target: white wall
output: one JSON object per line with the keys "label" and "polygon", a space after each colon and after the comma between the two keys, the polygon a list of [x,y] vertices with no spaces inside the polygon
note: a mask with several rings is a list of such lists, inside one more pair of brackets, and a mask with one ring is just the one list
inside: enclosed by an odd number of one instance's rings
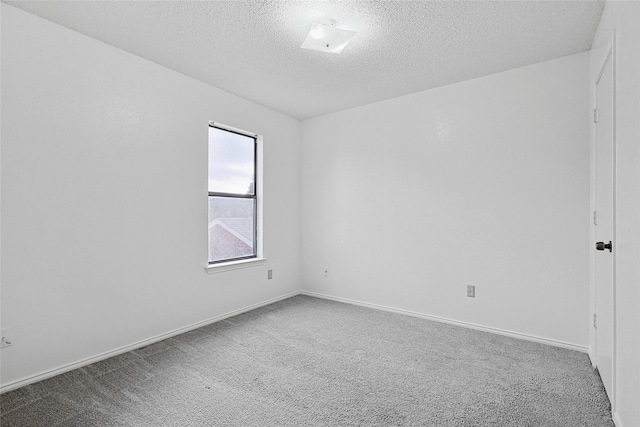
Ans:
{"label": "white wall", "polygon": [[[303,289],[312,292],[431,315],[551,340],[587,350],[589,326],[589,53],[583,53],[304,121],[302,157],[302,208]],[[476,299],[466,298],[466,284],[476,284]],[[328,278],[323,275],[325,265],[331,270]]]}
{"label": "white wall", "polygon": [[[300,203],[299,164],[300,122],[2,3],[2,328],[13,326],[14,346],[2,350],[2,386],[238,309],[297,291],[300,278]],[[207,260],[207,136],[209,119],[264,135],[265,253],[269,260],[262,266],[209,275],[204,270]],[[266,269],[274,269],[274,279],[268,281]]]}
{"label": "white wall", "polygon": [[[17,381],[250,305],[297,291],[301,266],[304,290],[423,313],[544,338],[579,347],[588,346],[589,196],[589,53],[584,53],[305,121],[302,152],[300,122],[6,5],[2,3],[2,205],[2,327],[14,327],[14,346],[2,350],[1,385],[6,388]],[[638,97],[639,89],[638,3],[608,2],[593,49],[595,56],[614,27],[618,32],[618,352],[617,415],[626,427],[638,425],[640,390],[640,290],[640,134]],[[265,140],[265,265],[213,275],[206,274],[206,152],[208,119],[264,134]],[[465,298],[465,284],[477,284],[477,298]],[[303,255],[300,259],[300,204],[302,208]],[[274,269],[274,280],[265,280],[268,268]],[[324,266],[330,267],[330,277],[321,274]]]}
{"label": "white wall", "polygon": [[617,186],[615,251],[616,255],[617,354],[616,359],[617,376],[613,412],[618,427],[640,427],[640,2],[607,1],[591,51],[591,72],[590,81],[592,89],[606,55],[613,40],[612,36],[615,29],[616,111],[616,138]]}

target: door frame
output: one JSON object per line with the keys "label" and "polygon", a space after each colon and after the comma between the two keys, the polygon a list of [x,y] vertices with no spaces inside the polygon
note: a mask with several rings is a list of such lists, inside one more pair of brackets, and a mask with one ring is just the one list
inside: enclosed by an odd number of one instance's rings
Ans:
{"label": "door frame", "polygon": [[593,110],[597,108],[597,85],[603,73],[608,61],[611,61],[613,85],[613,131],[612,139],[613,207],[613,234],[612,238],[614,245],[612,264],[613,264],[612,291],[613,303],[612,312],[613,316],[612,380],[612,386],[611,401],[612,413],[616,413],[617,377],[617,302],[616,281],[617,259],[616,252],[617,231],[616,227],[617,183],[617,167],[616,100],[616,48],[615,44],[616,36],[616,30],[611,33],[607,48],[597,52],[592,51],[590,55],[599,54],[592,62],[598,65],[598,73],[590,83],[591,97],[591,128],[590,201],[591,218],[590,223],[590,330],[590,342],[589,356],[593,367],[597,369],[597,332],[594,326],[593,316],[597,314],[595,269],[596,259],[595,243],[596,239],[596,233],[593,215],[596,209],[596,197],[595,193],[596,183],[596,154],[597,126],[593,118]]}

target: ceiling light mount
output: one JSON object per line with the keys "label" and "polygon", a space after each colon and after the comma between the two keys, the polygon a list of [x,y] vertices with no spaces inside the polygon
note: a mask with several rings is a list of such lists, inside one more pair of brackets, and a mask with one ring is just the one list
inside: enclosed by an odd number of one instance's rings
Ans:
{"label": "ceiling light mount", "polygon": [[351,40],[357,32],[348,30],[336,28],[336,20],[330,19],[320,23],[314,23],[311,27],[307,36],[301,47],[305,49],[315,50],[323,52],[339,54]]}

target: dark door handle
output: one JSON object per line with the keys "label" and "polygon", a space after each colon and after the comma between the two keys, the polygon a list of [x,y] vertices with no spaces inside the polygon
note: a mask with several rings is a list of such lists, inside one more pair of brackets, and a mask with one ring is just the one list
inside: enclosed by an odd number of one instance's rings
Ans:
{"label": "dark door handle", "polygon": [[612,250],[612,243],[610,240],[609,243],[605,244],[604,242],[597,242],[596,245],[596,249],[602,251],[606,249],[608,249],[610,253]]}

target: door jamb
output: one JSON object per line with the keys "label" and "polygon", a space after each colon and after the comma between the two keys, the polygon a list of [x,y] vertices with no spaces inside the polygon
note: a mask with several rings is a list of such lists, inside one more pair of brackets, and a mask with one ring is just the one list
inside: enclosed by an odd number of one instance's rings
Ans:
{"label": "door jamb", "polygon": [[[612,62],[613,94],[613,128],[612,143],[613,203],[612,209],[613,213],[613,237],[614,247],[612,263],[613,267],[612,288],[613,305],[612,309],[613,317],[613,334],[612,339],[613,343],[612,356],[612,394],[611,399],[612,413],[616,413],[617,377],[617,304],[616,281],[617,260],[615,246],[617,239],[616,217],[617,193],[617,163],[616,106],[616,36],[616,32],[614,29],[604,55],[596,62],[600,67],[597,77],[591,84],[592,96],[592,108],[597,109],[597,85],[603,73],[608,60]],[[595,242],[595,227],[592,215],[590,225],[590,306],[592,314],[597,314],[596,309],[595,253],[593,249]],[[597,133],[596,124],[591,120],[591,131],[590,198],[591,213],[595,212],[596,155],[596,145]],[[597,368],[597,336],[590,315],[590,347],[589,354],[593,366]]]}

